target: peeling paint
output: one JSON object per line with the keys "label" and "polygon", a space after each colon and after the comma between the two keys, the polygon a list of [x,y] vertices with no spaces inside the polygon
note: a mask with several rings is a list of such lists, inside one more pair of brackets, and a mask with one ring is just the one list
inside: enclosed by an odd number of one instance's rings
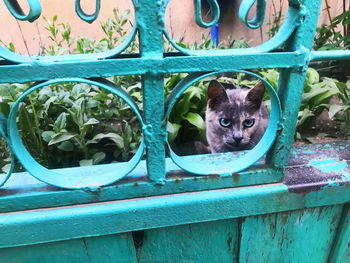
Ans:
{"label": "peeling paint", "polygon": [[315,167],[315,168],[320,170],[325,173],[335,172],[339,171],[343,171],[346,167],[347,165],[346,161],[341,161],[336,159],[333,159],[329,160],[314,160],[310,161],[309,166]]}

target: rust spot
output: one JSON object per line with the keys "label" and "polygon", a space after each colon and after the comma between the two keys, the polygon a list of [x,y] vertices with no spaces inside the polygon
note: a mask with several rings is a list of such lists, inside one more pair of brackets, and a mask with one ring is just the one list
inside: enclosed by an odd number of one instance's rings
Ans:
{"label": "rust spot", "polygon": [[177,184],[181,181],[178,179],[177,179],[173,182],[176,184]]}
{"label": "rust spot", "polygon": [[138,187],[140,185],[136,182],[132,185],[134,185],[134,187]]}
{"label": "rust spot", "polygon": [[209,174],[208,177],[214,178],[212,177],[216,178],[215,177],[217,178],[222,177],[218,174]]}
{"label": "rust spot", "polygon": [[194,181],[198,181],[198,178],[196,177],[193,178]]}
{"label": "rust spot", "polygon": [[232,174],[232,177],[234,184],[238,184],[240,180],[240,174],[236,173]]}

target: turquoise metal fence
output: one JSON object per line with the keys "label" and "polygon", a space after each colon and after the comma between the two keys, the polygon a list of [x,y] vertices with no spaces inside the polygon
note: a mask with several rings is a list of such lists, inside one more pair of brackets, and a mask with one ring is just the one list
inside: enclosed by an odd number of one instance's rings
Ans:
{"label": "turquoise metal fence", "polygon": [[[258,76],[264,82],[270,95],[272,108],[267,131],[256,147],[241,157],[232,158],[232,154],[208,155],[206,160],[201,160],[203,156],[182,157],[175,154],[169,145],[171,159],[179,166],[189,172],[201,175],[218,174],[224,177],[230,177],[235,173],[240,172],[253,164],[267,153],[267,168],[257,170],[258,176],[253,177],[247,172],[242,173],[247,185],[252,184],[282,181],[283,172],[288,160],[305,76],[309,61],[314,58],[322,59],[331,56],[337,56],[337,52],[321,53],[311,51],[316,23],[319,12],[319,2],[305,3],[297,1],[290,1],[286,20],[278,33],[271,39],[260,46],[242,49],[209,50],[189,50],[181,47],[172,40],[165,27],[164,14],[168,1],[145,2],[141,1],[134,1],[136,23],[124,43],[112,50],[94,54],[68,55],[51,57],[29,56],[18,55],[1,46],[0,54],[3,59],[0,78],[0,82],[16,82],[37,81],[17,101],[12,108],[7,121],[3,121],[2,133],[15,156],[31,175],[42,181],[55,186],[72,189],[76,188],[95,187],[111,184],[131,172],[140,161],[145,148],[148,180],[152,183],[164,184],[166,172],[165,144],[167,140],[166,123],[173,106],[182,93],[193,83],[207,76],[225,72],[236,72],[257,68],[281,68],[281,79],[277,96],[271,85]],[[125,100],[136,114],[141,124],[143,137],[142,142],[136,154],[128,163],[114,164],[105,168],[106,172],[100,173],[98,177],[84,173],[79,170],[59,172],[49,170],[40,165],[27,151],[21,141],[16,123],[16,119],[19,103],[34,90],[50,84],[69,81],[93,84],[109,91]],[[144,109],[143,117],[132,98],[118,87],[101,78],[106,76],[139,74],[143,75]],[[266,1],[243,1],[239,11],[239,18],[250,28],[257,28],[261,26],[265,18]],[[10,12],[18,19],[32,22],[40,16],[41,9],[39,1],[29,1],[30,12],[25,15],[16,1],[4,1]],[[189,76],[180,82],[169,97],[168,101],[164,103],[163,78],[165,73],[189,72]],[[202,27],[209,27],[218,22],[220,14],[217,1],[209,1],[212,19],[209,23],[202,20],[201,1],[195,1],[195,22]],[[137,35],[140,40],[140,58],[118,57]],[[96,12],[92,15],[86,15],[80,6],[80,1],[76,1],[76,12],[81,19],[89,23],[96,19],[99,11],[100,1],[96,1]],[[179,56],[170,56],[163,53],[163,34],[179,52]],[[248,20],[248,16],[255,2],[259,5],[253,20]],[[9,178],[11,170],[7,175],[3,175],[2,184]],[[101,171],[101,167],[92,167],[91,170]],[[275,52],[282,44],[286,46],[281,50]],[[347,52],[341,51],[342,56],[347,56]],[[118,174],[114,173],[115,166],[119,170]],[[274,142],[273,148],[269,150]]]}
{"label": "turquoise metal fence", "polygon": [[[40,57],[19,55],[0,46],[0,83],[21,83],[31,81],[36,81],[14,104],[7,119],[0,119],[0,133],[10,148],[12,155],[10,172],[1,175],[1,185],[5,185],[0,200],[0,228],[1,232],[0,247],[17,246],[120,233],[153,228],[234,218],[314,207],[344,204],[350,200],[350,175],[347,171],[348,142],[337,146],[313,146],[310,157],[323,156],[325,149],[342,150],[340,155],[328,152],[331,160],[336,159],[337,164],[345,162],[343,168],[336,167],[320,181],[313,180],[313,174],[299,178],[297,172],[298,167],[318,169],[319,164],[295,159],[291,169],[288,165],[306,72],[310,61],[341,59],[350,59],[350,51],[338,51],[320,52],[311,50],[321,2],[289,0],[289,8],[284,24],[274,37],[260,46],[243,49],[209,50],[189,50],[179,46],[172,40],[165,27],[164,14],[169,1],[133,0],[136,21],[126,41],[112,50],[99,53]],[[107,90],[123,99],[135,113],[142,127],[142,141],[134,157],[128,162],[86,167],[49,170],[38,163],[29,153],[21,141],[16,121],[19,103],[30,93],[44,86],[62,82],[76,82],[92,84]],[[177,156],[168,144],[166,126],[167,120],[176,101],[191,84],[205,77],[226,72],[246,72],[264,81],[271,99],[271,113],[267,131],[255,148],[239,157],[229,153],[195,156]],[[142,75],[144,114],[140,112],[132,98],[119,87],[104,78],[118,75]],[[259,28],[265,19],[266,0],[242,0],[239,12],[240,19],[248,28]],[[8,9],[15,18],[33,22],[41,15],[40,1],[28,0],[30,12],[25,15],[17,2],[4,0]],[[203,22],[200,0],[195,0],[195,22],[202,27],[209,27],[217,23],[220,16],[217,0],[208,0],[211,12],[211,21]],[[344,234],[338,233],[337,237],[345,242],[334,244],[334,251],[344,251],[350,228],[346,224],[349,208],[345,206],[331,210],[342,218],[338,223],[344,227]],[[280,68],[280,78],[277,93],[266,80],[248,71],[257,68]],[[173,90],[168,100],[164,101],[164,74],[180,72],[190,73]],[[16,158],[29,174],[46,184],[29,183],[23,184],[23,174],[11,174]],[[80,1],[76,0],[76,13],[84,21],[91,23],[98,17],[101,2],[97,0],[95,14],[88,15],[81,9]],[[141,47],[138,55],[120,55],[137,36]],[[176,55],[163,52],[163,35],[178,51]],[[36,213],[20,214],[15,211],[50,208]],[[266,153],[266,165],[253,165]],[[247,19],[255,3],[258,8],[253,19]],[[51,208],[69,205],[73,207],[55,210]],[[136,197],[151,197],[140,200],[127,200]],[[308,146],[293,151],[308,151]],[[170,159],[166,157],[166,148],[169,148]],[[64,191],[55,187],[78,190]],[[39,231],[35,235],[28,227]],[[94,228],[95,223],[103,227],[98,229]],[[121,200],[118,204],[108,201]],[[247,235],[254,236],[246,229]],[[76,204],[89,204],[81,207]],[[145,151],[145,160],[141,160]]]}

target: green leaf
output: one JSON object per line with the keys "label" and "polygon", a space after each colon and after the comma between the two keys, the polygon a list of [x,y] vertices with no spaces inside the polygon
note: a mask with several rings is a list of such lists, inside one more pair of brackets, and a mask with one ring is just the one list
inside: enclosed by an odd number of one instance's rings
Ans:
{"label": "green leaf", "polygon": [[80,166],[89,166],[93,165],[93,160],[91,159],[82,159],[84,160],[80,160],[79,163]]}
{"label": "green leaf", "polygon": [[203,130],[204,130],[206,126],[204,121],[202,117],[197,113],[190,112],[183,118],[185,119],[193,125],[197,127],[198,129]]}
{"label": "green leaf", "polygon": [[84,122],[84,126],[92,125],[100,123],[99,122],[97,119],[93,118],[92,118],[90,119],[85,123]]}
{"label": "green leaf", "polygon": [[56,132],[58,132],[65,128],[66,128],[66,112],[65,114],[64,112],[60,114],[57,118],[54,124],[54,128]]}
{"label": "green leaf", "polygon": [[100,133],[96,135],[92,138],[92,139],[86,142],[86,144],[94,144],[99,142],[103,139],[108,139],[112,141],[116,144],[119,149],[123,149],[124,148],[124,144],[123,139],[120,135],[113,133],[108,133],[106,134]]}
{"label": "green leaf", "polygon": [[177,136],[179,131],[182,126],[182,125],[175,123],[168,122],[167,125],[168,139],[169,143],[172,143],[175,139]]}
{"label": "green leaf", "polygon": [[75,133],[65,132],[63,133],[59,133],[53,136],[53,138],[49,141],[48,145],[52,145],[54,144],[61,143],[61,142],[69,140],[79,135]]}
{"label": "green leaf", "polygon": [[48,143],[52,138],[55,134],[55,132],[53,131],[43,131],[41,135],[44,141]]}
{"label": "green leaf", "polygon": [[4,173],[8,173],[11,167],[11,166],[10,162],[9,164],[4,165],[1,169]]}
{"label": "green leaf", "polygon": [[314,84],[319,82],[319,76],[318,72],[314,69],[312,68],[308,68],[306,76],[306,83],[310,84]]}
{"label": "green leaf", "polygon": [[59,145],[57,148],[61,150],[66,152],[70,152],[74,150],[74,145],[69,141],[65,141],[60,144]]}
{"label": "green leaf", "polygon": [[104,152],[98,152],[94,154],[92,158],[93,160],[93,164],[96,165],[94,164],[99,164],[101,162],[105,159],[106,155]]}
{"label": "green leaf", "polygon": [[332,119],[334,116],[335,115],[340,111],[346,111],[350,106],[346,106],[342,105],[333,104],[329,106],[329,109],[328,114],[330,119]]}

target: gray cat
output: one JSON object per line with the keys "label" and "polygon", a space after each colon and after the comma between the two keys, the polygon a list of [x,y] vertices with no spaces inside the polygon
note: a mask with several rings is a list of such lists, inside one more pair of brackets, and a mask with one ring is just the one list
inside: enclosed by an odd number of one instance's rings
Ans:
{"label": "gray cat", "polygon": [[[251,149],[259,142],[265,131],[269,120],[269,115],[266,108],[262,100],[266,89],[261,81],[253,89],[233,89],[234,85],[223,84],[213,79],[208,86],[207,95],[206,124],[206,135],[209,146],[212,153],[223,152],[239,151]],[[230,87],[226,90],[223,85]]]}

